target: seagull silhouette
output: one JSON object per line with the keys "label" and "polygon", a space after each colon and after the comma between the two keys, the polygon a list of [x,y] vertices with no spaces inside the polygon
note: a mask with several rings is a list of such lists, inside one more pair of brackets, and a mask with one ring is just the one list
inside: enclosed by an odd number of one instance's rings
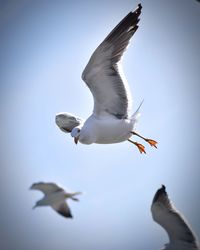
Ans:
{"label": "seagull silhouette", "polygon": [[39,206],[50,206],[57,212],[61,215],[67,218],[72,218],[72,215],[69,207],[66,201],[66,199],[71,199],[75,201],[79,201],[78,200],[75,196],[81,194],[81,192],[67,192],[62,188],[57,185],[58,184],[53,183],[37,182],[39,183],[35,183],[29,188],[33,190],[38,190],[43,192],[44,193],[44,197],[36,203],[33,209]]}

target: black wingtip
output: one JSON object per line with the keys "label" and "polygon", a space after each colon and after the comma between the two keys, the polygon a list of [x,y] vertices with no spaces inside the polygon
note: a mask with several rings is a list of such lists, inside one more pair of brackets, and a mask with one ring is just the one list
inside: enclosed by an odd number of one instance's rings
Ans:
{"label": "black wingtip", "polygon": [[137,14],[137,16],[139,16],[141,12],[142,6],[140,2],[137,7],[135,8],[137,9],[135,9],[131,12]]}
{"label": "black wingtip", "polygon": [[165,184],[164,186],[162,183],[160,190],[163,190],[165,193],[166,189]]}
{"label": "black wingtip", "polygon": [[138,5],[138,9],[141,10],[142,8],[142,6],[140,2]]}
{"label": "black wingtip", "polygon": [[66,213],[62,211],[57,211],[60,215],[68,219],[73,219],[73,215],[70,213]]}
{"label": "black wingtip", "polygon": [[162,184],[160,189],[158,189],[153,199],[153,203],[157,201],[158,200],[160,196],[164,194],[164,195],[168,194],[166,193],[166,189],[165,185]]}

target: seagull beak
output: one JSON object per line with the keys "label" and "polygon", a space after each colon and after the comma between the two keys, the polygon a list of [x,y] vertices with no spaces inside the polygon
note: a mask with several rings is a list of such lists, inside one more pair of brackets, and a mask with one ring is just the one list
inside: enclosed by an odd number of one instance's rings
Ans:
{"label": "seagull beak", "polygon": [[79,137],[74,137],[74,142],[77,146],[79,138]]}

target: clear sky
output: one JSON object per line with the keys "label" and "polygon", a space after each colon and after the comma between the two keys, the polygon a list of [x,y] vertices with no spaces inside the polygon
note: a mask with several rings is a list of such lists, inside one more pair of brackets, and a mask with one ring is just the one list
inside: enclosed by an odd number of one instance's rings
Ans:
{"label": "clear sky", "polygon": [[[199,196],[200,184],[199,155],[200,147],[199,119],[200,93],[199,81],[200,59],[200,4],[194,0],[141,0],[143,6],[140,25],[123,59],[124,70],[133,96],[133,112],[144,98],[141,115],[137,128],[138,132],[159,142],[157,150],[146,146],[147,155],[141,155],[135,146],[127,142],[110,145],[75,145],[70,135],[62,133],[55,125],[55,114],[62,111],[73,113],[84,118],[88,117],[94,107],[91,93],[82,81],[80,76],[92,52],[119,21],[139,3],[133,0],[73,1],[44,1],[8,0],[0,2],[0,110],[1,114],[0,145],[1,152],[0,185],[0,249],[14,249],[91,250],[130,250],[134,249],[149,250],[159,249],[168,239],[163,229],[153,222],[150,211],[151,202],[154,194],[161,184],[165,184],[170,197],[184,214],[196,232],[200,237],[200,203]],[[53,181],[71,190],[84,192],[79,203],[69,201],[74,217],[71,221],[58,215],[50,208],[39,208],[32,211],[32,206],[43,196],[40,192],[28,190],[32,183],[39,181]]]}

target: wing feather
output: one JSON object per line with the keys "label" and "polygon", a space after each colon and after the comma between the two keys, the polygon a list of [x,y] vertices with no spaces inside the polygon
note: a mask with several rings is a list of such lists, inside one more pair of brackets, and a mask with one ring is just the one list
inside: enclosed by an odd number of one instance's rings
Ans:
{"label": "wing feather", "polygon": [[80,125],[83,121],[82,119],[73,115],[69,113],[65,113],[67,112],[63,113],[60,113],[56,115],[55,121],[58,127],[64,132],[70,133],[72,130],[74,128]]}
{"label": "wing feather", "polygon": [[87,65],[82,74],[82,78],[85,82],[89,88],[93,95],[94,101],[94,108],[93,112],[96,116],[113,115],[119,119],[126,118],[129,112],[131,102],[131,98],[129,88],[125,78],[123,75],[121,67],[119,63],[124,52],[128,45],[131,38],[137,29],[138,27],[139,17],[142,7],[140,3],[137,8],[134,12],[130,12],[111,32],[98,47],[93,54],[90,59]]}
{"label": "wing feather", "polygon": [[170,243],[178,242],[179,241],[196,245],[196,238],[189,225],[178,210],[176,209],[170,200],[166,192],[165,187],[166,186],[162,186],[162,188],[157,191],[154,197],[151,208],[153,219],[167,231],[170,241]]}
{"label": "wing feather", "polygon": [[31,187],[31,189],[38,190],[42,192],[46,195],[50,194],[55,192],[64,191],[64,189],[60,187],[56,184],[55,183],[51,183],[37,182],[39,183],[34,183]]}
{"label": "wing feather", "polygon": [[65,202],[61,203],[60,203],[52,205],[52,208],[61,215],[67,218],[73,218],[72,214],[71,213],[70,209],[67,203]]}

